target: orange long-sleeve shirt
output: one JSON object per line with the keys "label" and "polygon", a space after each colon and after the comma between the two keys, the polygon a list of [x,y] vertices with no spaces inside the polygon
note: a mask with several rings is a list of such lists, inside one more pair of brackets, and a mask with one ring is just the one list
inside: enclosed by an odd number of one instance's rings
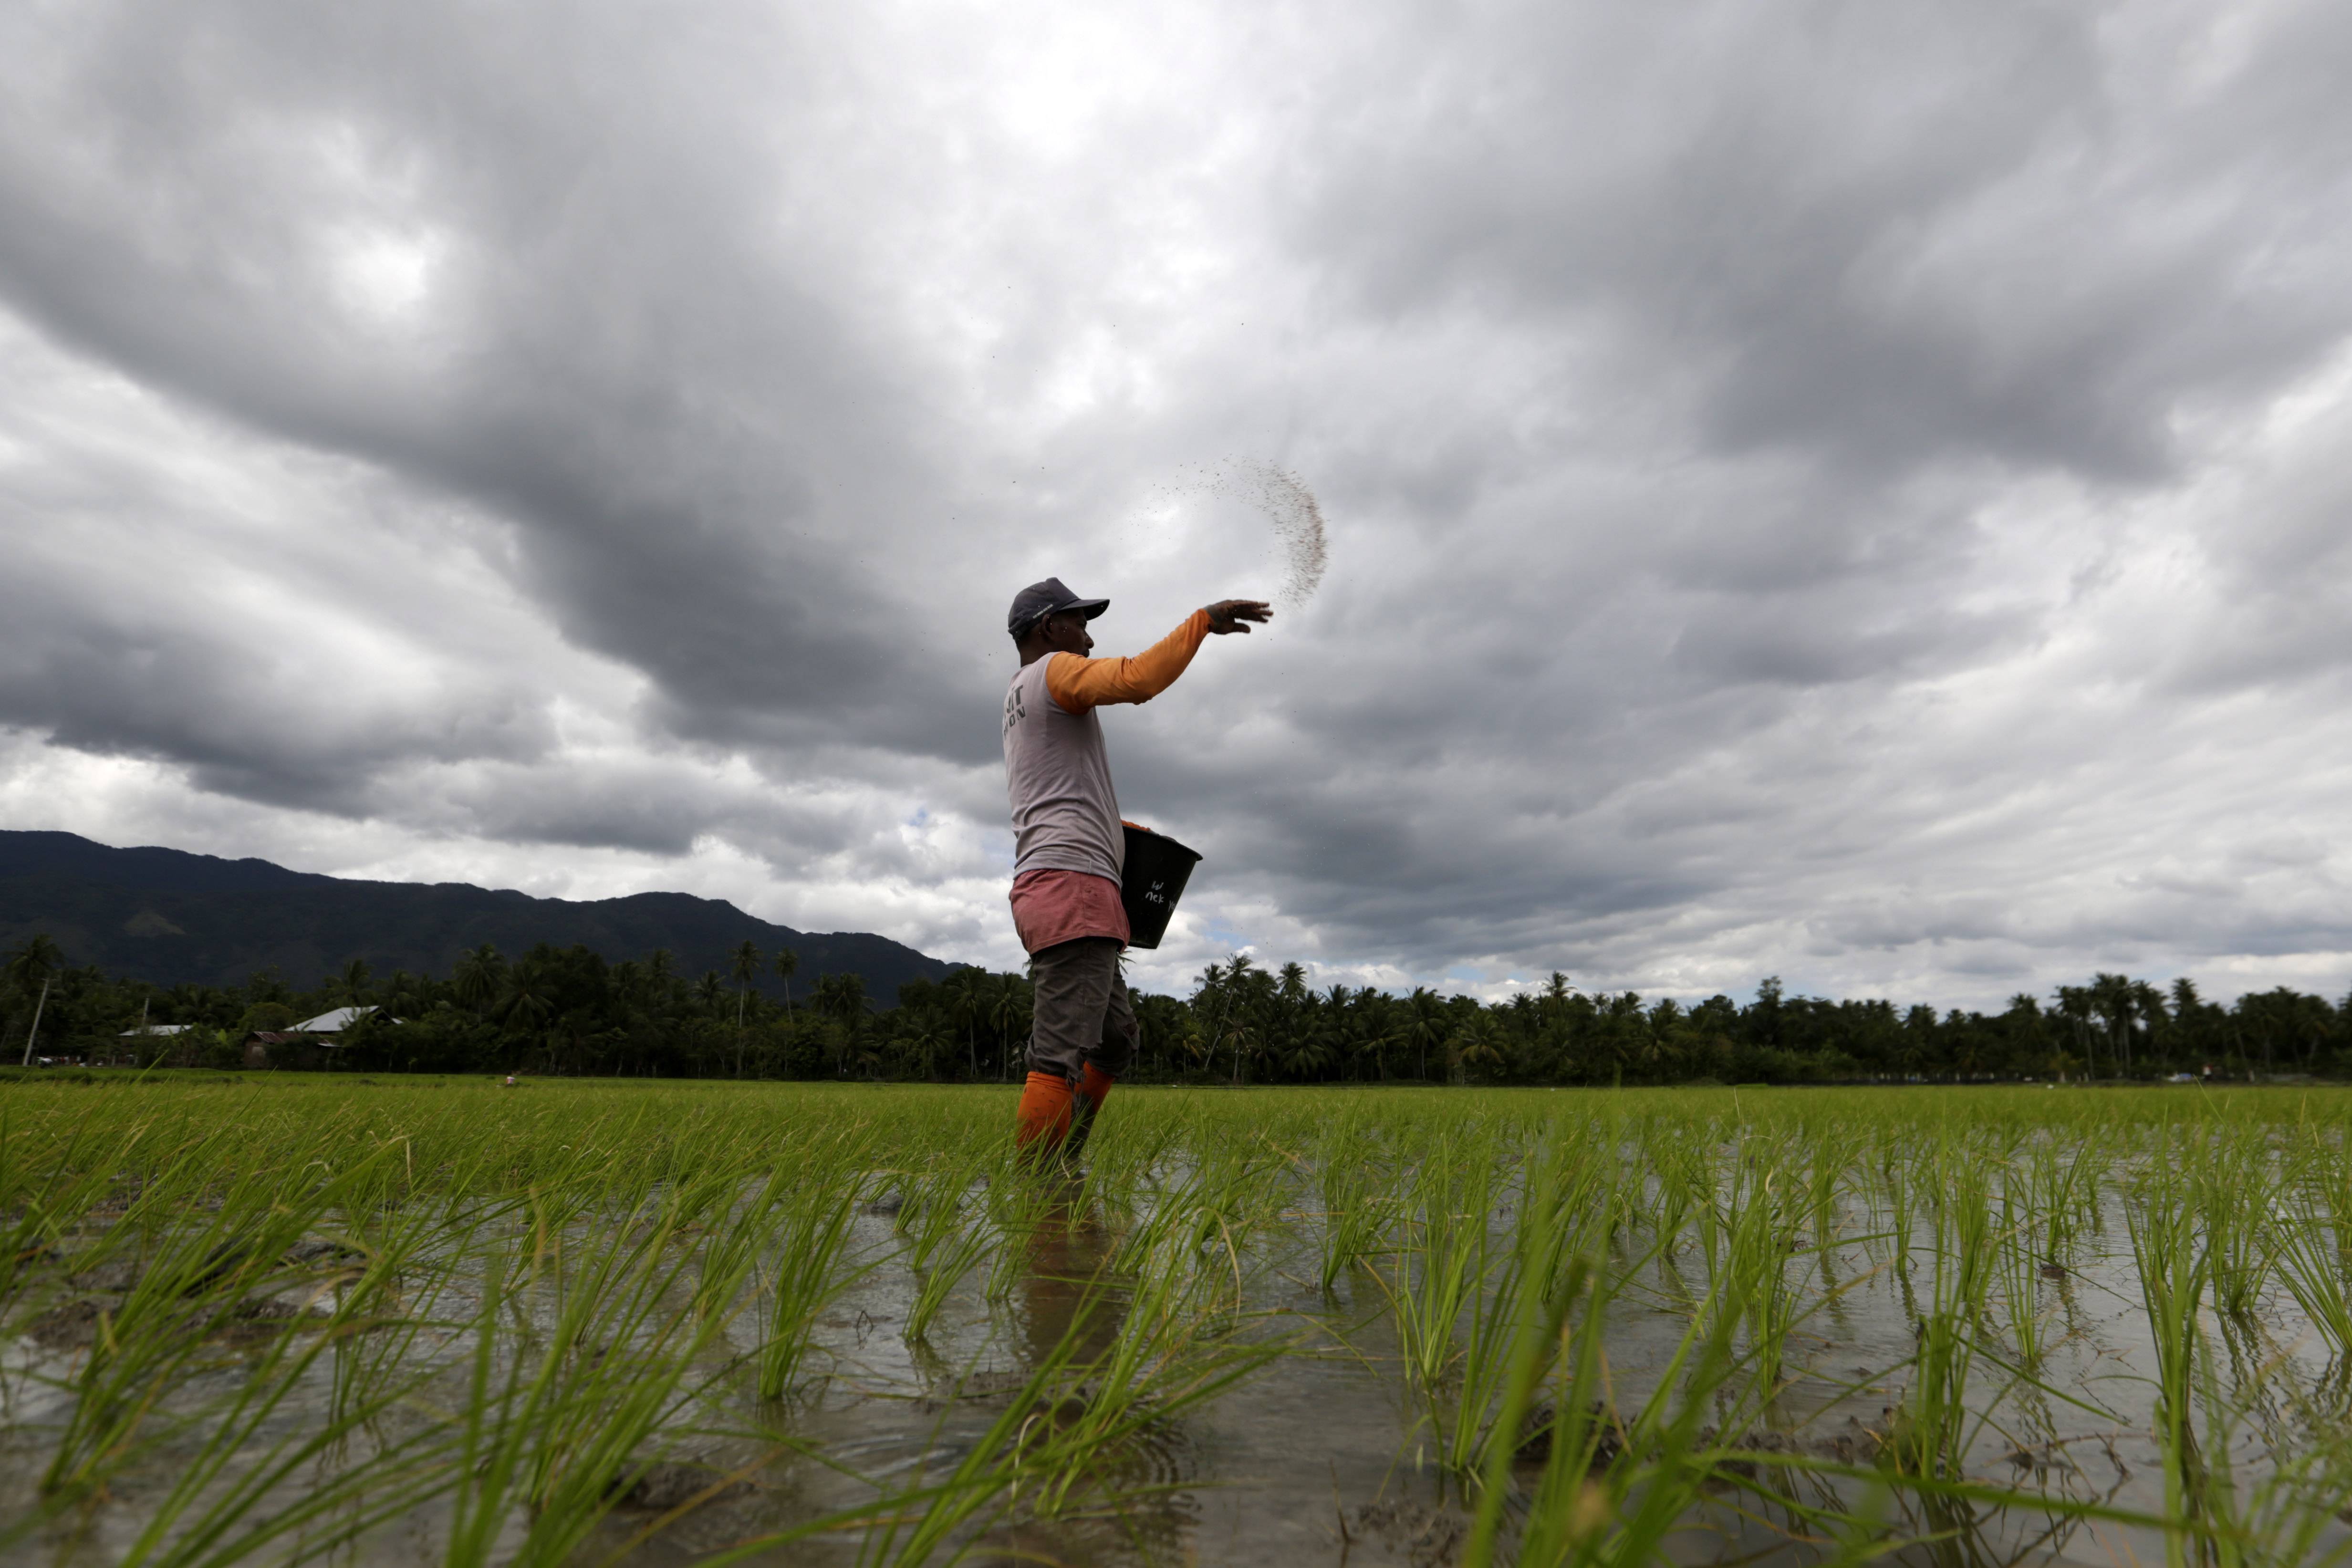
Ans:
{"label": "orange long-sleeve shirt", "polygon": [[1097,706],[1122,703],[1143,703],[1160,694],[1182,674],[1210,631],[1206,610],[1197,610],[1165,638],[1140,654],[1124,657],[1087,658],[1066,653],[1050,655],[1045,676],[1048,695],[1065,711],[1076,716]]}

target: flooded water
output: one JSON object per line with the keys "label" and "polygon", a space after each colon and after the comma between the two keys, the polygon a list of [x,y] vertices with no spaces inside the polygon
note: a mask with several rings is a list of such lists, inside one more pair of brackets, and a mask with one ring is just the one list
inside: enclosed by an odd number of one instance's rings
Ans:
{"label": "flooded water", "polygon": [[[1357,1269],[1333,1299],[1313,1288],[1314,1249],[1298,1240],[1256,1257],[1246,1307],[1259,1333],[1285,1336],[1292,1347],[1258,1374],[1123,1457],[1132,1497],[1113,1511],[1062,1521],[1024,1521],[983,1533],[975,1561],[1096,1565],[1198,1562],[1234,1564],[1440,1564],[1453,1561],[1468,1528],[1463,1498],[1433,1464],[1431,1417],[1397,1373],[1387,1295],[1372,1269]],[[702,1462],[753,1484],[642,1542],[643,1519],[614,1515],[589,1558],[623,1547],[630,1563],[683,1564],[788,1524],[856,1504],[873,1480],[954,1464],[1034,1367],[1058,1348],[1111,1249],[1108,1227],[1079,1215],[1047,1228],[1012,1300],[990,1304],[971,1281],[919,1355],[897,1336],[912,1281],[885,1270],[844,1299],[820,1341],[835,1369],[821,1396],[791,1419],[815,1456],[767,1460],[748,1444],[712,1444]],[[2024,1388],[2002,1370],[1978,1381],[1965,1470],[2007,1488],[2041,1483],[2126,1511],[2161,1511],[2163,1460],[2151,1427],[2150,1347],[2131,1257],[2087,1247],[2074,1267],[2037,1272],[2035,1305],[2052,1332],[2035,1375],[2056,1396]],[[1788,1380],[1745,1446],[1867,1466],[1908,1390],[1916,1343],[1911,1280],[1934,1266],[1923,1250],[1902,1273],[1860,1243],[1820,1255],[1813,1309],[1791,1341]],[[1956,1507],[1930,1517],[1913,1505],[1911,1528],[1945,1536],[1895,1556],[1922,1564],[2163,1562],[2161,1531],[2016,1507]],[[2273,1307],[2259,1326],[2207,1316],[2213,1341],[2243,1354],[2232,1366],[2265,1418],[2244,1427],[2225,1459],[2258,1477],[2293,1410],[2279,1408],[2279,1388],[2320,1388],[2335,1374],[2289,1312]],[[1779,1517],[1767,1494],[1723,1488],[1667,1541],[1670,1560],[1692,1563],[1816,1561],[1832,1553],[1801,1522]],[[1684,1339],[1689,1281],[1671,1258],[1653,1269],[1654,1293],[1614,1301],[1605,1340],[1620,1403],[1646,1398]],[[748,1560],[779,1563],[855,1563],[866,1537],[858,1532],[772,1548]],[[1097,1354],[1121,1328],[1115,1298],[1079,1337],[1087,1354]],[[1811,1477],[1813,1496],[1855,1504],[1870,1489],[1843,1477]],[[866,1244],[887,1249],[887,1221],[865,1218]],[[2314,1544],[2340,1551],[2352,1537],[2339,1523]],[[2245,1343],[2256,1327],[2269,1330],[2270,1359]],[[1873,1217],[1847,1212],[1850,1230],[1865,1233]]]}
{"label": "flooded water", "polygon": [[[756,1286],[717,1304],[665,1397],[611,1454],[583,1436],[562,1462],[608,1467],[560,1558],[578,1563],[856,1563],[915,1560],[1072,1564],[1451,1564],[1473,1532],[1475,1480],[1444,1458],[1461,1386],[1412,1375],[1397,1303],[1429,1266],[1396,1245],[1370,1249],[1319,1287],[1329,1227],[1312,1180],[1267,1176],[1260,1212],[1156,1252],[1136,1241],[1187,1186],[1171,1166],[1113,1201],[1074,1181],[968,1258],[917,1335],[925,1281],[892,1173],[866,1172],[839,1266],[848,1282],[824,1302],[795,1386],[762,1401],[753,1375],[765,1337]],[[2056,1256],[2042,1248],[1996,1288],[1958,1291],[1949,1245],[1850,1186],[1783,1225],[1780,1369],[1761,1399],[1725,1384],[1693,1442],[1717,1458],[1650,1553],[1678,1563],[1810,1563],[1837,1558],[1849,1526],[1889,1545],[1891,1561],[1935,1564],[2162,1562],[2187,1430],[2203,1496],[2231,1500],[2245,1559],[2307,1560],[2352,1550],[2344,1519],[2310,1503],[2347,1449],[2344,1369],[2273,1272],[2232,1311],[2208,1282],[2194,1296],[2193,1416],[2166,1442],[2164,1372],[2125,1197],[2113,1189],[2083,1201]],[[352,1279],[352,1256],[319,1239],[210,1330],[154,1413],[191,1419],[68,1514],[41,1517],[42,1479],[91,1406],[111,1323],[141,1278],[131,1257],[78,1271],[106,1234],[96,1218],[72,1231],[24,1288],[0,1366],[0,1518],[19,1520],[6,1559],[72,1568],[141,1558],[222,1496],[290,1455],[247,1520],[268,1518],[336,1472],[376,1465],[388,1479],[300,1525],[252,1540],[251,1561],[301,1560],[315,1543],[352,1568],[451,1563],[468,1504],[451,1466],[488,1467],[452,1416],[502,1387],[511,1414],[538,1345],[559,1336],[588,1275],[551,1269],[495,1298],[488,1273],[457,1262],[392,1326],[365,1325],[299,1368],[282,1359]],[[1711,1312],[1765,1312],[1765,1301],[1706,1303],[1723,1240],[1696,1218],[1664,1238],[1635,1222],[1606,1227],[1602,1381],[1578,1385],[1625,1432],[1646,1401],[1682,1387],[1693,1327]],[[1885,1485],[1890,1438],[1917,1418],[1931,1322],[1954,1324],[1959,1412],[1937,1479]],[[362,1359],[396,1333],[407,1390],[324,1452],[294,1451],[364,1379]],[[1067,1457],[1023,1465],[1104,1409],[1118,1353],[1145,1343],[1135,1419],[1069,1472]],[[539,1511],[500,1498],[472,1561],[540,1560]],[[218,1439],[223,1401],[267,1370],[288,1390],[231,1443]],[[643,1323],[699,1322],[695,1270],[682,1269],[647,1290]],[[1535,1448],[1516,1462],[1500,1543],[1508,1561],[1545,1471]],[[1517,1220],[1507,1201],[1484,1211],[1488,1292]],[[389,1508],[408,1443],[424,1444],[414,1504]],[[490,1229],[524,1253],[555,1245],[508,1212]],[[583,1368],[635,1353],[619,1333],[561,1364]],[[604,1228],[574,1219],[560,1242],[591,1260]],[[956,1212],[983,1225],[991,1189],[977,1177]],[[1194,1399],[1195,1355],[1230,1383]],[[986,1488],[953,1490],[964,1466],[993,1467]],[[1477,1322],[1477,1289],[1451,1333],[1457,1348]],[[1186,1259],[1175,1295],[1153,1259]],[[625,1377],[601,1421],[625,1423]],[[480,1322],[510,1330],[484,1353]],[[1631,1511],[1653,1477],[1612,1507]]]}

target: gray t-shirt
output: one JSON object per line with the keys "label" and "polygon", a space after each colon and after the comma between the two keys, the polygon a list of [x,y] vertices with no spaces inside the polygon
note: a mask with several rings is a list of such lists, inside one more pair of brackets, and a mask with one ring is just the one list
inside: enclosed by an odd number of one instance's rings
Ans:
{"label": "gray t-shirt", "polygon": [[1076,656],[1054,653],[1024,666],[1012,680],[1005,702],[1003,737],[1015,848],[1014,875],[1038,869],[1068,869],[1119,881],[1122,875],[1124,836],[1097,710],[1076,715],[1066,712],[1048,695],[1045,673],[1054,658]]}

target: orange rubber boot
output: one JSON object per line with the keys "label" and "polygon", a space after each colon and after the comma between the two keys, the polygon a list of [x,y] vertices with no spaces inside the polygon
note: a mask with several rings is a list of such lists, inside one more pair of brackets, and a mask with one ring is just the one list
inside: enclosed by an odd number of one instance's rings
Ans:
{"label": "orange rubber boot", "polygon": [[1074,1092],[1075,1095],[1089,1102],[1090,1109],[1086,1113],[1089,1115],[1097,1113],[1116,1082],[1115,1077],[1088,1061],[1083,1065],[1080,1079]]}
{"label": "orange rubber boot", "polygon": [[1065,1157],[1076,1161],[1085,1146],[1097,1116],[1115,1082],[1115,1078],[1089,1061],[1083,1065],[1080,1079],[1073,1092],[1071,1129],[1064,1145]]}
{"label": "orange rubber boot", "polygon": [[1057,1073],[1029,1072],[1016,1113],[1015,1141],[1018,1150],[1042,1152],[1058,1147],[1067,1135],[1072,1117],[1072,1091],[1068,1082]]}

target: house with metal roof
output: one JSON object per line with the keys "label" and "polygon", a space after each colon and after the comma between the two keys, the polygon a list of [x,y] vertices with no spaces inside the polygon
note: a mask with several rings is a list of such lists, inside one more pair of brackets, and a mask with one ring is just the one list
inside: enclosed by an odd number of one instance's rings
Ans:
{"label": "house with metal roof", "polygon": [[282,1033],[289,1034],[333,1034],[346,1031],[362,1019],[378,1012],[378,1009],[373,1006],[346,1006],[317,1016],[310,1019],[289,1025]]}

